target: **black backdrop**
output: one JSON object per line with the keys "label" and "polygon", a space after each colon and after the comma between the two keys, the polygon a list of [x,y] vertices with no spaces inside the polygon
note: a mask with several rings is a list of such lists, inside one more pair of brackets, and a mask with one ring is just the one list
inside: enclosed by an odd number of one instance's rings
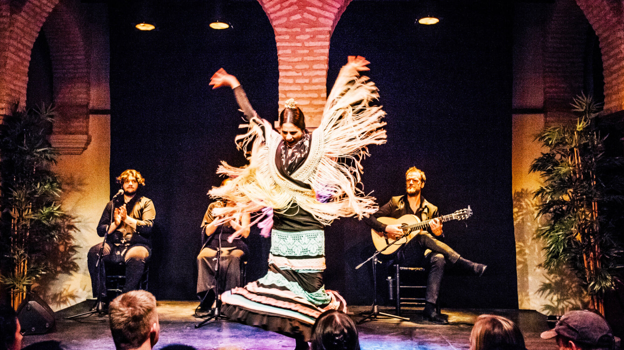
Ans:
{"label": "black backdrop", "polygon": [[[378,86],[387,115],[388,144],[371,148],[372,156],[365,161],[364,189],[373,192],[381,204],[404,191],[404,171],[413,164],[426,172],[428,181],[423,194],[445,214],[470,205],[475,215],[465,223],[446,223],[447,242],[465,257],[489,264],[487,275],[479,279],[452,275],[444,280],[441,298],[447,307],[517,308],[517,296],[511,192],[511,5],[496,1],[441,1],[442,24],[432,27],[414,26],[414,19],[420,10],[413,2],[357,1],[350,4],[335,29],[330,47],[328,89],[348,55],[362,55],[371,61],[369,75]],[[221,66],[239,78],[258,113],[271,121],[276,118],[278,107],[278,67],[274,34],[267,17],[257,2],[229,2],[226,11],[235,28],[225,32],[207,31],[205,19],[211,8],[205,2],[165,1],[151,6],[159,31],[148,33],[133,32],[129,24],[136,22],[136,9],[123,2],[111,4],[111,112],[112,118],[111,177],[130,167],[139,170],[148,181],[144,193],[155,201],[157,214],[150,287],[159,299],[184,300],[194,298],[196,276],[195,257],[200,247],[199,223],[209,202],[206,192],[221,181],[214,173],[220,159],[239,166],[245,162],[233,143],[240,117],[230,89],[209,90],[208,79]],[[369,265],[357,271],[354,267],[373,253],[368,227],[354,219],[340,219],[326,230],[327,270],[325,274],[326,288],[339,290],[351,304],[367,304],[373,300]],[[252,234],[249,279],[258,278],[265,270],[269,241]]]}

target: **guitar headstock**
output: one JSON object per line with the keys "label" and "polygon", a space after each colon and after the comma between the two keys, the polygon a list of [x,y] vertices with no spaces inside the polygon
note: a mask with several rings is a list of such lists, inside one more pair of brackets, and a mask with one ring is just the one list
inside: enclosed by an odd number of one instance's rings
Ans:
{"label": "guitar headstock", "polygon": [[473,213],[469,205],[467,208],[461,209],[456,211],[452,214],[455,219],[458,220],[465,220],[472,216],[472,212]]}

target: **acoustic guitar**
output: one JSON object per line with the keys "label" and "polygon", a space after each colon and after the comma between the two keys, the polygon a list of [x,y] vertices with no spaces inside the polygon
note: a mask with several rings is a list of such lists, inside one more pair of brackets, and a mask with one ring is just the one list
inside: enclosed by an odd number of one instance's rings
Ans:
{"label": "acoustic guitar", "polygon": [[372,239],[375,247],[382,255],[389,255],[394,253],[399,248],[411,240],[424,229],[428,228],[434,219],[438,219],[442,222],[445,222],[455,220],[465,220],[472,216],[472,211],[469,205],[467,208],[455,211],[454,213],[431,219],[422,221],[414,215],[410,214],[405,215],[397,219],[389,217],[384,217],[376,218],[382,223],[388,225],[394,225],[399,224],[402,226],[403,236],[397,239],[392,239],[384,236],[383,233],[379,233],[378,231],[372,230]]}

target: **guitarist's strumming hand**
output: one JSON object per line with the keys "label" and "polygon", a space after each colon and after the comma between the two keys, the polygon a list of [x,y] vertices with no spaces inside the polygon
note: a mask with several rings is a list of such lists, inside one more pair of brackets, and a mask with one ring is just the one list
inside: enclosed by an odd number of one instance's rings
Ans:
{"label": "guitarist's strumming hand", "polygon": [[435,236],[439,236],[442,235],[443,230],[442,229],[442,223],[440,219],[438,218],[434,218],[430,223],[430,227],[432,232]]}
{"label": "guitarist's strumming hand", "polygon": [[387,237],[391,239],[395,240],[403,236],[404,234],[403,230],[402,229],[402,225],[387,225],[385,231]]}
{"label": "guitarist's strumming hand", "polygon": [[[402,225],[387,225],[385,231],[387,237],[394,240],[401,238],[405,234],[409,232],[403,232]],[[433,234],[436,236],[440,236],[443,232],[441,219],[436,218],[431,221],[429,225]]]}

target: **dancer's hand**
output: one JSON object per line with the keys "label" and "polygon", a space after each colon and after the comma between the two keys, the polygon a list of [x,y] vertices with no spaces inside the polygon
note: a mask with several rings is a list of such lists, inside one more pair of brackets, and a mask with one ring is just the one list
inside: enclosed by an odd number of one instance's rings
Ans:
{"label": "dancer's hand", "polygon": [[370,62],[365,59],[364,57],[360,56],[348,56],[348,63],[344,66],[349,70],[353,72],[353,73],[363,71],[368,71],[370,70],[367,66]]}
{"label": "dancer's hand", "polygon": [[212,76],[209,84],[215,89],[226,86],[230,87],[233,89],[241,85],[238,80],[235,76],[227,73],[222,67]]}

